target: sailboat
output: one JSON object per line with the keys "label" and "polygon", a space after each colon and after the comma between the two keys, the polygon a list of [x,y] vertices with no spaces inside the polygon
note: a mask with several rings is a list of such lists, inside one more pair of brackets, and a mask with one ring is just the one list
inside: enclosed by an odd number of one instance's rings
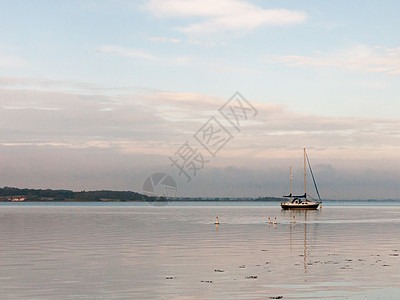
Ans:
{"label": "sailboat", "polygon": [[[304,147],[304,187],[305,191],[304,195],[298,196],[293,196],[292,191],[292,181],[293,177],[292,173],[292,169],[290,167],[290,194],[282,197],[290,199],[289,201],[281,202],[281,208],[285,210],[302,209],[317,209],[321,202],[321,200],[317,186],[315,180],[307,154]],[[319,201],[315,201],[311,200],[311,197],[307,194],[306,175],[306,161],[307,161],[313,181],[318,197]]]}

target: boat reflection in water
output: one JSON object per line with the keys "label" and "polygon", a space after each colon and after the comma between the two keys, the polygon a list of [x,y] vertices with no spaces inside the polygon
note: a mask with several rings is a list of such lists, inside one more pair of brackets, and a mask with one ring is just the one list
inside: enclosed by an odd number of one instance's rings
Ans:
{"label": "boat reflection in water", "polygon": [[[315,180],[311,167],[308,157],[306,153],[306,149],[304,147],[304,191],[304,195],[297,196],[293,196],[292,191],[292,181],[293,177],[292,172],[292,168],[290,168],[290,194],[284,197],[289,199],[289,201],[281,202],[281,208],[285,210],[292,210],[296,209],[303,210],[312,210],[317,209],[321,202],[321,200],[317,186]],[[306,175],[306,161],[307,161],[313,181],[318,197],[319,201],[314,202],[307,197],[312,198],[307,194]]]}
{"label": "boat reflection in water", "polygon": [[[298,211],[296,214],[297,219],[302,219],[303,214],[304,216],[304,235],[303,250],[303,254],[299,256],[303,256],[303,261],[304,271],[305,275],[307,273],[308,259],[307,237],[307,210],[303,211],[304,212]],[[290,227],[289,238],[290,236],[290,252],[294,251],[293,250],[293,234],[295,234],[295,229],[296,225],[294,221]],[[293,217],[289,218],[294,220]],[[294,240],[297,240],[296,236]],[[292,212],[290,215],[292,216]]]}

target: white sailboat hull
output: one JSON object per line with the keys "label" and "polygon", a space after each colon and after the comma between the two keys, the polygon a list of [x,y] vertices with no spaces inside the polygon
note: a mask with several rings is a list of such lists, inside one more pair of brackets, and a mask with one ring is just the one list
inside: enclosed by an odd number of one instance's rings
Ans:
{"label": "white sailboat hull", "polygon": [[320,202],[316,202],[307,201],[300,203],[282,202],[281,203],[281,208],[285,210],[313,210],[318,209]]}

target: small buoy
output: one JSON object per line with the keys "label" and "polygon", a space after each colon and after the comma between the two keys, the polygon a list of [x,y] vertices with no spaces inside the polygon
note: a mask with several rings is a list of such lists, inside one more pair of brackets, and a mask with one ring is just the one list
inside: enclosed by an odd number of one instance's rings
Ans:
{"label": "small buoy", "polygon": [[277,224],[277,218],[275,216],[274,223],[275,224]]}
{"label": "small buoy", "polygon": [[216,220],[214,224],[218,225],[219,223],[218,217],[217,215]]}

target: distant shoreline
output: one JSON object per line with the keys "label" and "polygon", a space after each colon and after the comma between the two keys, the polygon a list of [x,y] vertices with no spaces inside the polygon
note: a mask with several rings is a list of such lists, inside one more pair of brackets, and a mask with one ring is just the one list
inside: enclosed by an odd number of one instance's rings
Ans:
{"label": "distant shoreline", "polygon": [[160,197],[153,197],[131,191],[114,191],[108,190],[86,191],[75,192],[70,190],[35,189],[9,187],[0,188],[0,202],[73,202],[167,202],[200,201],[243,201],[250,202],[273,201],[281,201],[282,198],[273,197],[243,198],[217,197],[213,198],[193,197],[176,197],[172,198]]}
{"label": "distant shoreline", "polygon": [[[160,197],[152,197],[132,191],[114,191],[108,190],[86,191],[75,192],[70,190],[35,189],[33,189],[9,187],[0,188],[0,202],[85,202],[157,202],[186,202],[190,201],[203,202],[281,202],[284,197],[259,197],[255,198],[249,197],[177,197],[172,198]],[[389,201],[398,202],[400,199],[323,199],[323,201],[362,201],[366,202],[383,201]]]}
{"label": "distant shoreline", "polygon": [[[121,200],[117,199],[99,200],[86,200],[64,199],[29,199],[18,201],[9,200],[2,197],[0,199],[0,203],[20,203],[25,202],[36,203],[65,202],[72,203],[76,202],[101,203],[107,203],[116,202],[123,203],[134,202],[138,203],[169,202],[177,202],[175,203],[184,202],[247,202],[251,203],[258,202],[280,202],[284,201],[280,198],[268,199],[246,199],[236,198],[222,199],[212,198],[208,199],[196,198],[174,199],[169,198],[165,199],[143,200]],[[400,199],[335,199],[322,199],[322,203],[325,202],[400,202]]]}

